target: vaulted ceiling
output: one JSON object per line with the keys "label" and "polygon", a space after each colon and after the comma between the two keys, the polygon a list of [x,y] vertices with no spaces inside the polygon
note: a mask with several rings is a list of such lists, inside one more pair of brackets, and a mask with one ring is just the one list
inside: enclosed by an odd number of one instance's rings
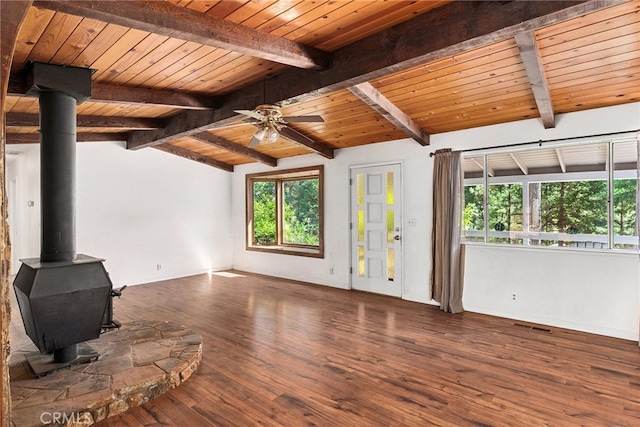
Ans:
{"label": "vaulted ceiling", "polygon": [[[333,159],[338,149],[410,137],[425,146],[432,134],[539,117],[541,127],[554,127],[556,114],[640,101],[640,0],[554,1],[454,1],[169,0],[160,1],[34,1],[17,36],[5,109],[7,144],[38,142],[38,100],[27,95],[25,71],[31,61],[93,69],[92,98],[78,106],[78,141],[126,141],[128,150],[155,148],[232,172],[235,165],[258,161],[275,167],[278,159],[310,153]],[[285,116],[322,115],[324,122],[292,123],[293,134],[253,148],[247,147],[256,129],[236,110],[250,110],[261,104],[278,104]]]}

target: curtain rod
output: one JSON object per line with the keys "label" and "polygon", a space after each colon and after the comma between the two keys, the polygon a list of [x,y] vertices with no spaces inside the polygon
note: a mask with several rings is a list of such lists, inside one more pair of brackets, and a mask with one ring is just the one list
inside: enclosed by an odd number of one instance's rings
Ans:
{"label": "curtain rod", "polygon": [[[571,137],[552,139],[517,143],[497,146],[489,147],[482,147],[463,150],[454,150],[457,152],[469,152],[485,150],[523,146],[537,144],[541,145],[547,143],[565,141],[586,139],[599,138],[640,132],[640,129],[630,130],[630,131],[599,134],[590,135],[578,137]],[[435,152],[430,152],[429,157],[435,157]]]}

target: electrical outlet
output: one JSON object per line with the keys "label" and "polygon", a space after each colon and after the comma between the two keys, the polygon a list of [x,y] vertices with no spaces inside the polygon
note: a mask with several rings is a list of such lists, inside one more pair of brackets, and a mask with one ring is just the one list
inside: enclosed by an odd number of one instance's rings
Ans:
{"label": "electrical outlet", "polygon": [[512,299],[513,301],[517,300],[517,295],[516,293],[512,293]]}
{"label": "electrical outlet", "polygon": [[160,271],[162,269],[162,265],[161,264],[157,264],[157,271]]}
{"label": "electrical outlet", "polygon": [[331,267],[329,270],[329,274],[332,275],[334,274],[334,267]]}

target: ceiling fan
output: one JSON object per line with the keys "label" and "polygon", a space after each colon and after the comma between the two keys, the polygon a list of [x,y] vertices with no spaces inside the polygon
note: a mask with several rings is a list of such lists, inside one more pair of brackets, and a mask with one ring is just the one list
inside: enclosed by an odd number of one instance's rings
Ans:
{"label": "ceiling fan", "polygon": [[258,128],[248,145],[249,149],[257,146],[261,143],[266,143],[275,142],[280,135],[293,140],[310,140],[306,136],[287,126],[288,123],[311,122],[324,122],[323,118],[319,115],[297,116],[283,116],[279,106],[268,104],[258,105],[254,110],[235,110],[236,113],[242,114],[249,117],[248,123],[252,124],[258,127]]}

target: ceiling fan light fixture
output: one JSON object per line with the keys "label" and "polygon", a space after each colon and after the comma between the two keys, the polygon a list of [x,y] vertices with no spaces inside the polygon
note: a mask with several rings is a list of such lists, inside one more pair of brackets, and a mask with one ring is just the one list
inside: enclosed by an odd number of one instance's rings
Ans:
{"label": "ceiling fan light fixture", "polygon": [[262,127],[256,131],[254,135],[254,138],[258,139],[260,142],[264,141],[267,136],[267,130],[269,130],[265,127]]}
{"label": "ceiling fan light fixture", "polygon": [[276,142],[279,136],[279,134],[276,128],[272,126],[270,126],[267,131],[265,141],[268,142]]}

